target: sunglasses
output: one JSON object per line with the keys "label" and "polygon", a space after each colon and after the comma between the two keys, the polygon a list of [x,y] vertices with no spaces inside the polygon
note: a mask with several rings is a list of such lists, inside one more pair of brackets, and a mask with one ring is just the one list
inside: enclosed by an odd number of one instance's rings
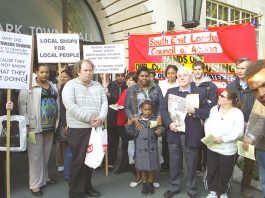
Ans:
{"label": "sunglasses", "polygon": [[222,98],[228,98],[222,94],[219,96]]}

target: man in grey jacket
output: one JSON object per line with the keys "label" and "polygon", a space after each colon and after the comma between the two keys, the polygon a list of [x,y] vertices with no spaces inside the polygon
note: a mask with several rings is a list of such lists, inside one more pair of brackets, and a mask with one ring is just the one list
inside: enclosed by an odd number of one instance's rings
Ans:
{"label": "man in grey jacket", "polygon": [[257,99],[254,104],[249,119],[243,144],[243,149],[248,150],[248,145],[254,143],[256,150],[256,157],[258,164],[259,168],[260,180],[263,194],[265,198],[265,60],[261,60],[256,63],[250,65],[247,69],[245,73],[246,78],[249,86],[253,91]]}
{"label": "man in grey jacket", "polygon": [[[255,100],[255,97],[253,92],[249,87],[247,84],[247,80],[245,76],[245,72],[249,65],[253,64],[252,63],[249,58],[241,58],[237,60],[236,65],[236,75],[237,73],[236,79],[227,85],[227,89],[229,89],[233,91],[237,94],[237,97],[242,105],[242,109],[241,109],[244,115],[244,120],[245,126],[246,126],[249,119],[249,116]],[[241,183],[241,191],[244,198],[249,198],[253,197],[250,186],[252,175],[252,174],[254,167],[254,161],[250,159],[246,158],[244,158],[244,162],[243,173]]]}
{"label": "man in grey jacket", "polygon": [[87,147],[90,137],[92,127],[98,127],[102,125],[107,116],[108,106],[107,98],[104,90],[100,83],[92,80],[94,69],[93,63],[89,60],[82,60],[75,65],[74,71],[78,76],[78,77],[67,82],[62,93],[62,97],[66,110],[66,114],[67,124],[69,128],[68,130],[67,141],[72,153],[72,159],[70,171],[69,188],[69,198],[84,198],[86,194],[92,197],[97,197],[101,194],[93,188],[91,181],[92,169],[84,164]]}

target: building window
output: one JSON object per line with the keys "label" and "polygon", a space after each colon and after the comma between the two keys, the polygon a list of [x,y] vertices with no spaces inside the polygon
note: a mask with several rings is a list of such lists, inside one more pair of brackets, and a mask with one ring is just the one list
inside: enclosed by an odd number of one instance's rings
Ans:
{"label": "building window", "polygon": [[68,32],[78,32],[80,36],[80,39],[84,41],[97,42],[103,42],[102,35],[100,32],[100,29],[91,11],[88,6],[90,4],[86,4],[84,0],[67,0],[67,9],[68,15],[67,13]]}
{"label": "building window", "polygon": [[259,20],[260,20],[257,13],[255,13],[245,10],[224,4],[217,2],[209,0],[207,0],[206,5],[206,22],[207,26],[221,26],[235,24],[239,24],[249,22],[253,22],[253,19],[256,25],[256,45],[259,52],[259,44],[260,36],[259,25]]}

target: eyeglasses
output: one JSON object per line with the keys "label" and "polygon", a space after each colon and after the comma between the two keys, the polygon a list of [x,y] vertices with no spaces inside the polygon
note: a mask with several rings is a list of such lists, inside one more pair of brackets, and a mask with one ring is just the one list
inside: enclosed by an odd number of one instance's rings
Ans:
{"label": "eyeglasses", "polygon": [[221,94],[220,97],[223,98],[227,98],[227,97]]}

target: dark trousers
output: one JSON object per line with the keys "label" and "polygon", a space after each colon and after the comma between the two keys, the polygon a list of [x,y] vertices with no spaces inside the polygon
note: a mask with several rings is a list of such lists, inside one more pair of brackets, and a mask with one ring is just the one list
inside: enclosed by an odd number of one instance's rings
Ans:
{"label": "dark trousers", "polygon": [[91,181],[92,171],[93,169],[90,168],[84,164],[86,153],[88,143],[90,138],[91,132],[91,128],[69,128],[67,137],[67,141],[68,145],[71,149],[72,157],[70,172],[69,185],[69,198],[84,198],[85,196],[85,191],[92,187]]}
{"label": "dark trousers", "polygon": [[172,192],[176,192],[180,190],[181,188],[181,179],[182,175],[181,173],[181,169],[183,162],[183,154],[184,154],[186,162],[187,171],[188,177],[186,188],[188,193],[192,196],[198,196],[197,181],[197,177],[196,173],[198,156],[198,147],[189,147],[185,146],[185,135],[181,135],[180,137],[181,139],[180,144],[168,144],[169,152],[170,177],[171,180],[169,186],[168,190]]}
{"label": "dark trousers", "polygon": [[166,140],[166,137],[162,137],[162,154],[164,161],[162,165],[162,169],[167,170],[169,169],[169,157],[168,144]]}
{"label": "dark trousers", "polygon": [[5,198],[6,196],[6,184],[5,179],[6,181],[6,174],[4,173],[6,173],[5,169],[6,163],[5,157],[6,159],[5,152],[0,152],[0,198]]}
{"label": "dark trousers", "polygon": [[108,164],[110,165],[114,165],[117,158],[117,151],[119,142],[119,138],[118,131],[117,127],[108,126],[107,130],[108,136]]}
{"label": "dark trousers", "polygon": [[241,183],[241,188],[249,188],[250,186],[252,175],[254,168],[254,160],[248,159],[249,158],[244,158],[244,162],[243,173]]}
{"label": "dark trousers", "polygon": [[232,176],[234,168],[235,163],[236,155],[223,155],[212,151],[208,149],[207,152],[207,160],[206,181],[206,188],[210,191],[214,191],[218,193],[218,194],[222,194],[229,193],[230,188],[232,179]]}
{"label": "dark trousers", "polygon": [[[198,164],[197,171],[204,171],[206,167],[207,157],[207,146],[203,143],[201,143],[201,146],[198,153]],[[205,133],[204,129],[202,129],[203,133],[203,136],[201,137],[205,137]]]}
{"label": "dark trousers", "polygon": [[122,154],[121,163],[119,167],[119,169],[128,169],[129,164],[128,153],[128,142],[129,138],[127,134],[126,135],[125,127],[123,126],[118,126],[118,134],[121,138],[122,144]]}

